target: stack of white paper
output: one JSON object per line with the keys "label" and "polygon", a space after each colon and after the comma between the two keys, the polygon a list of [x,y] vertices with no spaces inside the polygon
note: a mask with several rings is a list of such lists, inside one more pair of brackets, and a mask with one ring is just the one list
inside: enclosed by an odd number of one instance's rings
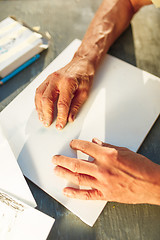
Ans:
{"label": "stack of white paper", "polygon": [[17,199],[0,190],[0,239],[7,240],[34,240],[36,239],[41,240],[45,240],[47,237],[54,222],[54,219],[46,215],[35,209],[30,207]]}
{"label": "stack of white paper", "polygon": [[[45,240],[47,237],[52,226],[54,222],[54,219],[32,208],[36,206],[36,203],[23,176],[15,158],[7,141],[1,129],[0,130],[0,239],[7,240],[19,240],[23,239],[28,240],[28,239],[33,240],[38,239]],[[38,230],[41,229],[41,231]]]}
{"label": "stack of white paper", "polygon": [[0,126],[0,189],[5,191],[14,196],[25,203],[33,207],[36,207],[36,203],[26,182],[19,167],[11,149],[6,138],[5,137],[1,128]]}
{"label": "stack of white paper", "polygon": [[44,40],[43,36],[40,34],[30,29],[11,17],[7,17],[7,18],[0,22],[0,77],[4,77],[10,73],[21,65],[28,60],[44,49],[48,47],[48,45],[47,40]]}

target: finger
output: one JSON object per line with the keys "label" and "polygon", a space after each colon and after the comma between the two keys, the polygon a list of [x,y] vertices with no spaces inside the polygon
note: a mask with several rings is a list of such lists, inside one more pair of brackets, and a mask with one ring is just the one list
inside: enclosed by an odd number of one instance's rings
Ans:
{"label": "finger", "polygon": [[84,153],[91,156],[92,157],[96,159],[104,154],[104,150],[102,146],[100,146],[97,144],[90,142],[77,139],[75,139],[71,141],[70,146],[71,148],[75,150],[79,150]]}
{"label": "finger", "polygon": [[58,96],[58,92],[56,88],[56,85],[52,85],[50,83],[44,92],[42,98],[42,102],[41,100],[42,104],[43,118],[43,124],[47,127],[51,125],[53,121],[54,115],[54,104]]}
{"label": "finger", "polygon": [[97,181],[94,177],[87,175],[78,173],[74,173],[69,170],[59,166],[56,166],[54,170],[55,174],[60,177],[64,178],[73,183],[79,186],[83,186],[94,187],[96,186]]}
{"label": "finger", "polygon": [[52,162],[56,165],[66,168],[71,171],[75,173],[80,173],[89,175],[93,176],[96,172],[97,170],[97,166],[93,163],[79,159],[73,158],[68,157],[60,155],[56,155],[52,158]]}
{"label": "finger", "polygon": [[73,96],[72,92],[68,91],[68,89],[63,89],[65,90],[60,91],[60,93],[57,105],[57,111],[58,109],[57,118],[56,125],[57,129],[61,130],[66,125],[68,117],[69,110],[72,98],[73,98]]}
{"label": "finger", "polygon": [[49,83],[48,84],[48,80],[44,81],[36,90],[35,99],[35,104],[36,108],[39,118],[40,121],[43,121],[43,117],[42,104],[42,98],[43,94]]}
{"label": "finger", "polygon": [[77,91],[73,99],[71,104],[70,111],[68,119],[69,122],[73,122],[75,120],[76,116],[78,113],[80,109],[88,97],[88,90],[84,89],[81,89],[77,90]]}
{"label": "finger", "polygon": [[74,198],[84,200],[104,200],[104,197],[102,193],[98,190],[97,189],[85,190],[73,188],[66,187],[68,188],[64,188],[63,192],[65,196],[72,198]]}
{"label": "finger", "polygon": [[102,142],[102,141],[96,138],[94,138],[93,137],[92,142],[98,144],[99,146],[103,146],[104,147],[118,149],[122,147],[120,147],[106,143]]}

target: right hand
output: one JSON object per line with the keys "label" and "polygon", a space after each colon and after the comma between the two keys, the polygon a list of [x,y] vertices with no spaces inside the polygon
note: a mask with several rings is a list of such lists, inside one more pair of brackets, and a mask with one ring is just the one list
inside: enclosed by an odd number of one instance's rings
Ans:
{"label": "right hand", "polygon": [[70,182],[79,186],[85,186],[85,189],[80,188],[66,187],[63,191],[65,195],[71,198],[74,198],[86,200],[102,200],[111,201],[130,204],[145,203],[155,204],[160,205],[160,166],[152,162],[147,158],[128,149],[123,147],[119,147],[104,143],[95,138],[91,142],[75,139],[71,141],[70,145],[72,149],[80,151],[92,157],[94,160],[91,162],[82,159],[72,158],[60,155],[54,156],[52,160],[55,165],[57,165],[54,170],[57,176],[64,178]]}
{"label": "right hand", "polygon": [[44,126],[49,127],[52,123],[54,118],[53,114],[54,110],[54,105],[57,100],[57,118],[56,125],[57,129],[62,129],[66,125],[67,121],[72,122],[75,118],[79,110],[88,97],[89,93],[91,87],[94,74],[94,68],[92,64],[84,58],[82,58],[75,56],[66,66],[55,72],[49,75],[45,81],[36,89],[35,101],[36,109],[38,113],[39,119],[43,122]]}

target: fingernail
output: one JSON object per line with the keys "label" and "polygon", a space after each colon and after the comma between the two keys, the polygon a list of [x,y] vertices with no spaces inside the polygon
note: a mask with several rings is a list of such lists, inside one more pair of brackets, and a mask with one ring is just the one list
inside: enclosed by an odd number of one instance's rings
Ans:
{"label": "fingernail", "polygon": [[97,145],[102,145],[102,141],[96,138],[95,139],[94,137],[93,142],[99,144]]}
{"label": "fingernail", "polygon": [[57,157],[61,156],[59,155],[55,155],[52,159],[52,163],[56,164],[58,162]]}
{"label": "fingernail", "polygon": [[49,126],[49,123],[48,122],[44,122],[44,126],[47,127]]}
{"label": "fingernail", "polygon": [[62,124],[58,123],[57,125],[56,123],[56,127],[58,130],[62,130],[63,126]]}
{"label": "fingernail", "polygon": [[43,121],[43,117],[41,115],[39,118],[40,121]]}
{"label": "fingernail", "polygon": [[70,147],[72,145],[73,141],[72,139],[70,142]]}

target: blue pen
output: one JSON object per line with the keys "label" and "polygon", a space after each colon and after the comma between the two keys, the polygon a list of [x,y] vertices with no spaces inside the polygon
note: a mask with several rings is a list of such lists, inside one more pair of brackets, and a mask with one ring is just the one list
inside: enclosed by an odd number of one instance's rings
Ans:
{"label": "blue pen", "polygon": [[9,80],[14,76],[20,72],[34,62],[39,58],[40,58],[40,54],[38,54],[36,55],[27,61],[12,72],[8,75],[2,79],[0,81],[0,85],[1,85],[8,81]]}

